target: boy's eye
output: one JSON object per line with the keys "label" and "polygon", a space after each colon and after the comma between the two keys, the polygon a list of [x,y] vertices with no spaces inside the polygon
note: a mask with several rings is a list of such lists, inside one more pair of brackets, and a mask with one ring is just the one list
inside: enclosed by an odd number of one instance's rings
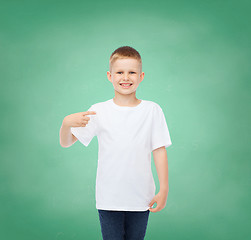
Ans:
{"label": "boy's eye", "polygon": [[[134,74],[136,72],[129,72]],[[119,74],[123,72],[117,72]]]}

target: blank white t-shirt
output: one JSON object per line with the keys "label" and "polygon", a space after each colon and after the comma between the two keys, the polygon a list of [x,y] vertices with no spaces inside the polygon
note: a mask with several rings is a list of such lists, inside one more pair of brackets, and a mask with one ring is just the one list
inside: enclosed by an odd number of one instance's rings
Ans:
{"label": "blank white t-shirt", "polygon": [[88,115],[90,119],[86,127],[71,127],[71,132],[83,145],[88,146],[93,137],[97,136],[99,145],[98,160],[98,165],[96,179],[96,208],[104,210],[133,211],[145,211],[149,209],[149,204],[155,195],[155,184],[151,169],[151,152],[155,149],[163,146],[168,147],[172,144],[170,137],[168,128],[164,114],[160,106],[153,101],[141,100],[141,103],[134,107],[120,106],[114,103],[113,98],[104,102],[97,103],[91,106],[87,111],[96,111],[96,115]]}

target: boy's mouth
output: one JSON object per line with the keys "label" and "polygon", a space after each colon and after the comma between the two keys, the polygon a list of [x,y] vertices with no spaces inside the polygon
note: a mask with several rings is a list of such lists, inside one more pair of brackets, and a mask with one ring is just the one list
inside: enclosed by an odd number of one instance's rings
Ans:
{"label": "boy's mouth", "polygon": [[132,83],[124,84],[121,83],[120,86],[121,84],[122,88],[128,88],[132,85],[134,85]]}

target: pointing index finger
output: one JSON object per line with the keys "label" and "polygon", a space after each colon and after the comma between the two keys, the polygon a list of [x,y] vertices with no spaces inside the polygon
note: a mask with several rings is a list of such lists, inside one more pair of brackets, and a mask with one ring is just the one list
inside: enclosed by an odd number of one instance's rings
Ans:
{"label": "pointing index finger", "polygon": [[88,111],[84,114],[87,115],[95,115],[97,113],[94,111]]}

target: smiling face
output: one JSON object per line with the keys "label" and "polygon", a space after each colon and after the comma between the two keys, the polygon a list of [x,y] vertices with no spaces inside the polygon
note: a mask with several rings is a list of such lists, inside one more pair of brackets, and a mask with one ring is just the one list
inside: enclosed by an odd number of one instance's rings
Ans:
{"label": "smiling face", "polygon": [[107,73],[108,80],[113,84],[115,92],[118,94],[126,95],[131,94],[135,94],[137,88],[140,82],[143,80],[144,76],[144,72],[140,72],[140,64],[138,60],[136,59],[130,58],[127,58],[123,59],[117,59],[112,65],[111,73],[109,70]]}

